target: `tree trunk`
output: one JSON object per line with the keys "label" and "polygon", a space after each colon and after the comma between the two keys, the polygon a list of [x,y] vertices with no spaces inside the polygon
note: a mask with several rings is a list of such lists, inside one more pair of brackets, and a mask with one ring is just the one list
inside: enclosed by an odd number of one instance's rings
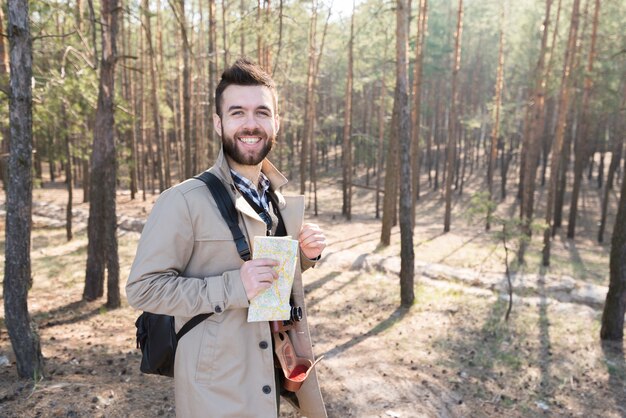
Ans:
{"label": "tree trunk", "polygon": [[32,41],[29,24],[28,2],[23,0],[8,0],[8,34],[10,49],[10,93],[9,102],[10,152],[8,166],[9,173],[6,202],[5,261],[3,290],[5,322],[17,363],[17,369],[19,377],[39,380],[45,375],[39,337],[36,326],[31,320],[28,310],[28,291],[32,285],[30,252],[32,197],[32,90],[31,84],[32,72]]}
{"label": "tree trunk", "polygon": [[93,300],[103,295],[104,275],[105,267],[107,271],[107,307],[116,308],[120,306],[119,278],[119,264],[116,231],[116,164],[114,106],[116,47],[118,0],[101,0],[102,54],[98,100],[96,112],[91,167],[91,176],[92,180],[88,226],[88,252],[85,287],[82,297],[86,300]]}
{"label": "tree trunk", "polygon": [[[624,132],[626,128],[625,116],[618,111],[618,118],[617,127],[621,127],[621,129],[617,129],[612,138],[613,143],[612,150],[612,155],[609,167],[602,203],[601,216],[601,220],[598,235],[598,242],[602,243],[604,239],[604,231],[606,226],[606,222],[608,206],[608,202],[612,186],[615,173],[620,164],[622,155],[623,145],[623,137],[619,132]],[[626,109],[626,83],[624,83],[621,109]]]}
{"label": "tree trunk", "polygon": [[[539,142],[540,134],[543,130],[545,112],[544,108],[546,89],[545,59],[546,55],[552,0],[546,0],[546,10],[543,25],[543,30],[539,55],[535,71],[535,84],[531,99],[530,106],[527,111],[523,142],[522,152],[524,163],[519,169],[523,171],[521,189],[521,202],[520,206],[523,232],[527,237],[531,237],[531,225],[534,209],[534,197],[537,165],[539,157],[540,146]],[[519,259],[523,262],[526,243],[523,239],[519,249]]]}
{"label": "tree trunk", "polygon": [[[245,31],[243,26],[241,27],[240,38],[240,53],[241,57],[246,55],[245,50]],[[245,4],[244,0],[240,0],[240,16],[244,17],[246,13]]]}
{"label": "tree trunk", "polygon": [[[200,160],[199,170],[204,170],[208,167],[208,162],[213,160],[216,138],[216,134],[211,121],[216,110],[215,97],[216,80],[218,76],[217,63],[218,56],[216,36],[216,10],[215,0],[209,0],[209,43],[208,47],[209,51],[208,74],[208,111],[206,115],[206,119],[208,123],[208,154]],[[201,141],[207,141],[203,137]]]}
{"label": "tree trunk", "polygon": [[[0,120],[0,180],[5,191],[7,190],[8,175],[7,170],[7,156],[9,152],[9,148],[8,145],[10,140],[9,135],[9,127],[6,125],[4,120]],[[5,45],[5,36],[0,36],[0,91],[9,91],[9,63],[7,49]],[[3,7],[0,7],[0,33],[4,33],[4,14]]]}
{"label": "tree trunk", "polygon": [[558,111],[557,128],[553,144],[550,168],[550,179],[546,209],[544,236],[544,246],[542,252],[542,261],[544,266],[549,266],[550,262],[550,246],[552,227],[552,219],[554,202],[559,174],[559,165],[561,158],[561,152],[565,130],[569,105],[570,87],[570,76],[574,61],[579,18],[579,6],[580,0],[574,0],[572,8],[572,12],[568,43],[566,47],[561,83],[561,88]]}
{"label": "tree trunk", "polygon": [[306,190],[306,185],[310,143],[312,140],[313,127],[314,97],[314,78],[316,37],[317,15],[317,2],[313,0],[312,6],[308,37],[308,56],[307,75],[304,110],[304,124],[300,152],[300,194],[304,194]]}
{"label": "tree trunk", "polygon": [[352,132],[352,105],[353,83],[353,64],[354,32],[354,24],[356,5],[355,0],[353,0],[353,12],[351,18],[350,35],[348,49],[348,67],[345,98],[345,105],[343,135],[342,157],[343,171],[343,197],[342,214],[345,215],[347,220],[351,220],[352,177],[352,142],[351,138]]}
{"label": "tree trunk", "polygon": [[384,161],[384,155],[383,151],[384,147],[384,138],[385,126],[384,122],[385,116],[385,108],[386,86],[385,84],[386,54],[387,49],[385,49],[382,67],[382,72],[380,84],[380,94],[378,112],[378,133],[377,156],[376,185],[376,213],[375,215],[376,219],[380,219],[380,205],[381,183]]}
{"label": "tree trunk", "polygon": [[[491,143],[488,164],[487,180],[489,201],[486,223],[486,230],[490,230],[493,196],[493,180],[497,155],[497,149],[499,133],[500,115],[500,111],[502,95],[504,59],[504,3],[501,6],[500,26],[499,37],[499,46],[498,65],[496,73],[496,80],[494,102],[494,119],[491,136]],[[502,162],[504,163],[504,148]]]}
{"label": "tree trunk", "polygon": [[191,125],[191,90],[190,59],[191,49],[187,33],[187,23],[185,13],[185,4],[184,0],[178,0],[178,3],[174,3],[175,0],[170,0],[170,4],[178,23],[180,31],[182,43],[182,58],[183,62],[182,83],[182,125],[184,149],[184,177],[189,178],[193,176],[192,146]]}
{"label": "tree trunk", "polygon": [[595,0],[595,6],[590,47],[589,51],[588,60],[585,72],[581,110],[582,113],[581,118],[580,135],[577,135],[575,147],[574,181],[571,198],[567,237],[574,238],[576,225],[578,197],[580,192],[581,183],[584,166],[586,160],[589,156],[589,146],[590,138],[588,138],[590,119],[590,114],[589,105],[593,81],[592,77],[599,18],[600,0]]}
{"label": "tree trunk", "polygon": [[409,98],[409,89],[407,63],[408,35],[408,20],[409,8],[406,0],[396,0],[396,84],[394,98],[394,112],[397,116],[398,123],[393,127],[393,132],[401,146],[401,177],[404,181],[400,181],[400,210],[401,254],[400,289],[402,308],[408,308],[414,303],[414,259],[413,236],[413,217],[411,213],[413,206],[413,200],[411,176],[411,120]]}
{"label": "tree trunk", "polygon": [[158,89],[157,78],[157,65],[152,40],[150,12],[148,0],[142,0],[143,22],[146,38],[148,52],[149,64],[148,62],[151,83],[150,96],[152,108],[153,128],[153,132],[157,148],[156,153],[156,168],[158,175],[159,187],[159,191],[163,192],[166,187],[164,176],[164,169],[163,165],[164,155],[164,147],[161,132],[161,127],[159,111]]}
{"label": "tree trunk", "polygon": [[612,236],[610,258],[610,282],[602,317],[602,324],[600,334],[602,340],[623,340],[624,324],[624,317],[626,310],[626,178],[623,178],[619,203]]}
{"label": "tree trunk", "polygon": [[[222,24],[222,36],[223,58],[223,68],[227,68],[229,61],[229,50],[227,36],[227,28],[226,21],[227,9],[227,5],[226,0],[222,0],[222,12],[221,16]],[[214,95],[213,90],[209,91],[209,95]],[[212,129],[211,125],[210,123],[209,130]],[[282,5],[282,0],[281,1],[281,7]]]}
{"label": "tree trunk", "polygon": [[456,144],[457,126],[457,114],[458,94],[457,89],[458,77],[458,73],[460,69],[460,62],[462,27],[463,9],[463,0],[458,0],[458,7],[457,22],[455,36],[454,56],[452,65],[451,98],[448,134],[447,159],[447,169],[445,189],[445,204],[444,227],[444,232],[449,232],[451,223],[451,207],[452,183],[454,171],[454,160]]}
{"label": "tree trunk", "polygon": [[421,117],[422,73],[423,55],[423,48],[426,36],[428,3],[427,0],[420,0],[417,23],[416,58],[414,67],[413,90],[413,105],[411,122],[412,124],[412,176],[413,174],[412,185],[412,224],[415,225],[415,206],[420,194],[420,175],[421,151],[420,147]]}
{"label": "tree trunk", "polygon": [[66,180],[65,178],[68,195],[66,209],[66,236],[68,241],[71,241],[73,237],[72,230],[72,216],[73,194],[72,160],[70,134],[67,128],[69,121],[67,120],[66,107],[66,103],[63,102],[61,110],[61,116],[64,129],[64,139],[66,163],[65,164]]}

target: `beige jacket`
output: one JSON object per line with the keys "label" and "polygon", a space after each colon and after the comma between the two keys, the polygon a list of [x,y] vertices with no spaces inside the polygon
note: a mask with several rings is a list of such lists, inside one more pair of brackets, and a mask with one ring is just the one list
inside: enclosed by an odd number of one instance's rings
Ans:
{"label": "beige jacket", "polygon": [[[215,312],[212,316],[186,334],[179,343],[175,363],[175,391],[177,417],[277,417],[274,365],[270,330],[267,322],[247,322],[248,300],[238,271],[243,262],[238,255],[232,236],[205,184],[201,180],[190,179],[163,192],[155,204],[143,230],[126,288],[128,303],[139,310],[175,316],[177,331],[190,318],[200,313]],[[265,236],[265,224],[235,188],[224,156],[221,151],[216,163],[209,171],[218,176],[226,186],[240,215],[240,225],[252,250],[254,236]],[[311,418],[327,417],[316,375],[314,370],[297,394],[301,415]],[[297,238],[303,221],[304,196],[284,197],[278,193],[279,208],[289,235]],[[298,356],[314,360],[305,309],[304,319],[297,323],[297,330],[290,335]],[[283,175],[266,159],[261,167],[275,191],[287,182]],[[292,290],[294,303],[304,308],[304,294],[300,269],[297,269]],[[301,269],[310,268],[314,263],[301,256]]]}

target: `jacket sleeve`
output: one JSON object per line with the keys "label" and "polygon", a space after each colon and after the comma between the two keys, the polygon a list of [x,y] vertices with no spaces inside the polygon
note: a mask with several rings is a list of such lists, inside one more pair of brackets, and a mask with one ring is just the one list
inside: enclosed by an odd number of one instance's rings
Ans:
{"label": "jacket sleeve", "polygon": [[193,224],[185,197],[178,189],[174,188],[166,191],[159,197],[144,227],[126,286],[128,303],[135,308],[154,313],[188,317],[203,313],[223,313],[226,309],[247,308],[249,304],[238,270],[225,271],[221,275],[206,277],[186,277],[182,276],[192,255],[194,244]]}
{"label": "jacket sleeve", "polygon": [[311,268],[315,267],[316,263],[321,259],[321,255],[317,257],[314,259],[310,259],[303,253],[301,249],[300,248],[299,254],[300,253],[300,260],[301,271],[303,272]]}

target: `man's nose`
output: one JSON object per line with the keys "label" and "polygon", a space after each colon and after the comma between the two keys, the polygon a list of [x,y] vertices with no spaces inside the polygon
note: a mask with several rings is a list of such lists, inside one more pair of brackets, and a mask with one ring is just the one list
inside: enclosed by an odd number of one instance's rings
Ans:
{"label": "man's nose", "polygon": [[244,124],[244,128],[249,129],[254,129],[258,127],[259,125],[257,120],[254,114],[249,114],[245,119]]}

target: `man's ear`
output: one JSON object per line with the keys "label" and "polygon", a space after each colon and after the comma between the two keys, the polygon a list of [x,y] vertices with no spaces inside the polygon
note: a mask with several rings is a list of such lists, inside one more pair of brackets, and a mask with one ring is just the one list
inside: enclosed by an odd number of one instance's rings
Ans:
{"label": "man's ear", "polygon": [[215,113],[214,115],[213,113],[213,119],[214,129],[218,135],[219,136],[221,137],[222,131],[222,122],[220,116]]}
{"label": "man's ear", "polygon": [[276,133],[278,133],[280,126],[280,119],[279,115],[276,115],[274,119],[275,129]]}

